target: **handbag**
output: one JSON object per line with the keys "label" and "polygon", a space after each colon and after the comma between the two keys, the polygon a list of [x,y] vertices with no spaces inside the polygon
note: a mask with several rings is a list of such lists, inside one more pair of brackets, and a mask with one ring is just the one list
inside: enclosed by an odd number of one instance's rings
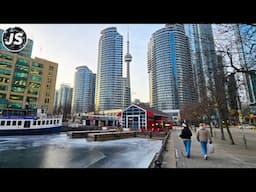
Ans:
{"label": "handbag", "polygon": [[207,148],[209,153],[214,153],[215,152],[215,148],[213,144],[209,144],[207,145],[208,147]]}

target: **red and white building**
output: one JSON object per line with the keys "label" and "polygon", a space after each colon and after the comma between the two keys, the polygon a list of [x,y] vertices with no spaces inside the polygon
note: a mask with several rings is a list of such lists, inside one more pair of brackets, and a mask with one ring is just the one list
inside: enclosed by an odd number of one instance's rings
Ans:
{"label": "red and white building", "polygon": [[164,129],[165,128],[171,128],[171,124],[168,119],[168,114],[166,114],[162,112],[142,104],[132,104],[120,113],[119,116],[121,113],[121,126],[124,128],[129,128],[134,129],[138,131],[140,130],[143,131],[160,131]]}

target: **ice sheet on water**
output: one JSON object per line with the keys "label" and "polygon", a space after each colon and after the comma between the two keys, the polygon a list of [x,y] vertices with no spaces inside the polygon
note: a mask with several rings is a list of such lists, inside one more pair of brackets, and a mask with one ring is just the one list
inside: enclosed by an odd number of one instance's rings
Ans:
{"label": "ice sheet on water", "polygon": [[[84,168],[88,167],[93,168],[147,168],[153,157],[160,149],[162,141],[153,140],[142,138],[131,138],[116,140],[92,142],[83,138],[79,139],[71,139],[64,134],[56,134],[52,135],[24,136],[1,137],[2,142],[0,146],[0,152],[9,150],[9,152],[4,155],[14,155],[21,150],[19,154],[21,159],[31,159],[32,165],[22,161],[24,167],[59,168]],[[11,158],[7,160],[12,161],[13,157]],[[2,168],[6,165],[2,164]],[[39,163],[35,163],[36,160]]]}

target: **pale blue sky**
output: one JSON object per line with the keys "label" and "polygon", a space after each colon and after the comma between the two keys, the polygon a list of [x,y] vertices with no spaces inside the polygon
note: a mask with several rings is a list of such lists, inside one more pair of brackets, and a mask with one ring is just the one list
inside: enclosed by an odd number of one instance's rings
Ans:
{"label": "pale blue sky", "polygon": [[[130,65],[131,88],[132,92],[132,100],[137,98],[144,102],[149,102],[149,89],[147,67],[147,46],[151,35],[157,30],[163,27],[165,24],[87,24],[0,24],[0,29],[6,29],[10,27],[18,26],[24,29],[27,34],[34,42],[32,57],[38,57],[58,63],[58,71],[56,88],[59,88],[60,83],[67,83],[73,86],[74,75],[76,66],[87,65],[95,74],[97,70],[98,54],[98,44],[101,30],[105,28],[114,26],[117,27],[117,31],[123,36],[124,43],[123,50],[124,56],[126,52],[126,46],[128,26],[129,26],[130,52],[134,57]],[[125,71],[126,65],[123,61],[124,72],[122,76],[126,75]]]}

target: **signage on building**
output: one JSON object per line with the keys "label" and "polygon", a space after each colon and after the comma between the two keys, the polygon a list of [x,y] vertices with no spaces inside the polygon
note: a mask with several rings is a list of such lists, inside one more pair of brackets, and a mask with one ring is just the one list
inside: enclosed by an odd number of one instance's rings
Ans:
{"label": "signage on building", "polygon": [[19,52],[24,49],[27,43],[27,36],[25,32],[22,28],[18,27],[11,27],[7,29],[2,33],[2,35],[1,40],[3,45],[8,51],[13,52]]}

